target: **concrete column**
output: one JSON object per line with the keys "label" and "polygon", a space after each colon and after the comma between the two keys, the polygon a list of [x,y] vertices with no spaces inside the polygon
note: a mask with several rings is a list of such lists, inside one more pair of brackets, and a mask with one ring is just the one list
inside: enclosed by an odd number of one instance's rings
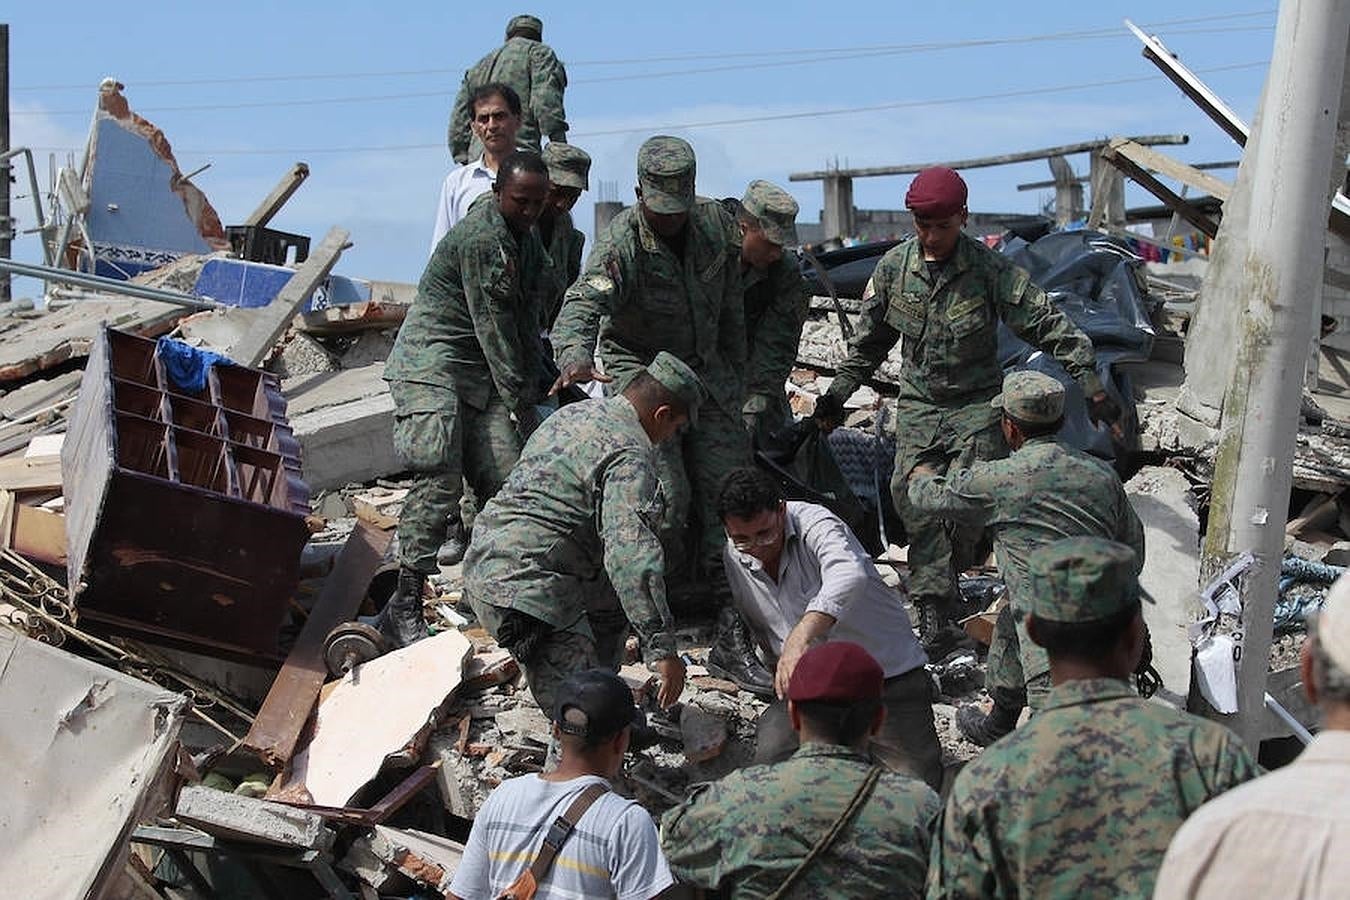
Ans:
{"label": "concrete column", "polygon": [[1245,230],[1227,235],[1234,241],[1212,265],[1234,267],[1241,276],[1225,283],[1235,287],[1230,295],[1207,300],[1229,304],[1241,315],[1233,343],[1220,350],[1234,360],[1224,396],[1208,528],[1203,545],[1202,579],[1213,574],[1235,555],[1249,550],[1257,562],[1240,581],[1241,619],[1220,626],[1237,644],[1238,713],[1222,717],[1254,750],[1261,734],[1274,605],[1282,555],[1305,366],[1322,293],[1326,229],[1331,197],[1331,168],[1350,32],[1350,4],[1340,0],[1284,0],[1280,6],[1274,49],[1260,113],[1245,151],[1237,190],[1247,191]]}
{"label": "concrete column", "polygon": [[597,201],[594,205],[594,232],[597,237],[606,229],[612,220],[624,207],[622,203],[615,201]]}
{"label": "concrete column", "polygon": [[853,234],[855,227],[852,177],[832,175],[823,180],[824,204],[822,215],[822,230],[824,239],[848,237]]}

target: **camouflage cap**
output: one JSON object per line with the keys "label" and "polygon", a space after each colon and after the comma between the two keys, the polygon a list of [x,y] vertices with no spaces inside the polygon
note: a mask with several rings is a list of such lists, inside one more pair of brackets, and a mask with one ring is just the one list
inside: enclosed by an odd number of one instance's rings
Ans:
{"label": "camouflage cap", "polygon": [[584,191],[589,188],[588,175],[592,161],[587,153],[574,145],[556,142],[551,142],[543,150],[542,157],[548,169],[550,181],[555,185],[576,188]]}
{"label": "camouflage cap", "polygon": [[696,423],[698,409],[707,397],[706,387],[695,372],[681,359],[667,351],[661,351],[646,367],[646,371],[666,388],[678,397],[686,407],[690,423]]}
{"label": "camouflage cap", "polygon": [[784,190],[766,180],[755,180],[750,183],[741,202],[745,211],[758,220],[766,238],[780,246],[794,246],[799,243],[795,226],[795,219],[799,211],[799,206],[796,200]]}
{"label": "camouflage cap", "polygon": [[525,34],[533,36],[537,40],[541,39],[543,25],[541,19],[532,15],[523,14],[515,16],[509,20],[506,30],[507,39],[517,34]]}
{"label": "camouflage cap", "polygon": [[1106,619],[1139,600],[1153,601],[1140,587],[1136,575],[1137,559],[1133,550],[1126,545],[1103,538],[1075,537],[1056,541],[1033,552],[1028,559],[1029,614],[1043,620],[1062,623],[1083,623]]}
{"label": "camouflage cap", "polygon": [[1007,374],[1003,380],[1002,391],[990,401],[991,407],[1001,409],[1010,417],[1029,424],[1050,424],[1063,417],[1065,389],[1061,382],[1050,376],[1037,371],[1019,370]]}
{"label": "camouflage cap", "polygon": [[674,214],[686,212],[694,205],[696,161],[693,148],[681,138],[671,136],[659,135],[648,139],[639,149],[637,160],[638,180],[642,193],[642,203],[653,212],[661,214]]}

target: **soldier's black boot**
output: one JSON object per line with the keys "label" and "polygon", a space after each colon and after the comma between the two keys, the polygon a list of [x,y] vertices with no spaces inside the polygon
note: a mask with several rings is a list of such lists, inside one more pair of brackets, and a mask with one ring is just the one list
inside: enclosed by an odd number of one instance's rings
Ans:
{"label": "soldier's black boot", "polygon": [[977,705],[962,706],[956,711],[955,719],[958,730],[967,740],[985,748],[1013,731],[1024,704],[1020,697],[1014,697],[1011,691],[996,689],[992,692],[993,706],[986,715]]}
{"label": "soldier's black boot", "polygon": [[447,539],[437,551],[437,563],[441,566],[449,567],[456,565],[462,561],[467,550],[467,539],[466,530],[462,522],[456,521],[449,526]]}
{"label": "soldier's black boot", "polygon": [[760,661],[755,651],[754,644],[737,610],[732,605],[725,605],[718,613],[715,639],[707,660],[707,667],[710,673],[733,682],[741,689],[770,699],[775,695],[773,677]]}
{"label": "soldier's black boot", "polygon": [[917,610],[919,615],[919,640],[930,662],[936,664],[958,647],[965,635],[960,628],[952,624],[943,614],[938,604],[927,601],[916,601]]}
{"label": "soldier's black boot", "polygon": [[423,612],[423,592],[426,581],[426,575],[405,567],[400,567],[396,591],[387,602],[379,618],[379,629],[394,648],[406,647],[427,636],[427,630]]}

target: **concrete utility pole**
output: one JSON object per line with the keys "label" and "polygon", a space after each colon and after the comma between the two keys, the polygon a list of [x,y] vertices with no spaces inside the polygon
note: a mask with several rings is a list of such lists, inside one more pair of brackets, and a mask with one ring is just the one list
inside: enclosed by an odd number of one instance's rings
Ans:
{"label": "concrete utility pole", "polygon": [[1237,627],[1228,632],[1241,650],[1236,664],[1238,713],[1221,718],[1254,749],[1261,738],[1273,611],[1282,555],[1305,366],[1320,304],[1325,247],[1324,237],[1332,193],[1332,156],[1342,98],[1350,23],[1350,4],[1342,0],[1284,0],[1280,6],[1273,56],[1251,142],[1247,145],[1235,193],[1245,192],[1246,229],[1226,235],[1233,242],[1213,264],[1230,267],[1232,294],[1206,297],[1208,303],[1237,304],[1243,313],[1235,340],[1236,360],[1224,397],[1202,571],[1208,577],[1237,554],[1250,550],[1257,562],[1240,581],[1241,616]]}
{"label": "concrete utility pole", "polygon": [[[14,223],[11,217],[10,197],[11,167],[6,155],[10,149],[9,62],[9,25],[0,23],[0,161],[0,202],[0,258],[11,259]],[[8,273],[0,273],[0,302],[8,302],[11,298],[11,280]]]}

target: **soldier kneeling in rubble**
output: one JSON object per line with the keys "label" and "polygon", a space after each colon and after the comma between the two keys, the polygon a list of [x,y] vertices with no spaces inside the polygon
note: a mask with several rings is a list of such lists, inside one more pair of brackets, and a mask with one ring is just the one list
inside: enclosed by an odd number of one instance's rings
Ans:
{"label": "soldier kneeling in rubble", "polygon": [[529,439],[517,464],[499,493],[485,504],[465,558],[464,595],[481,623],[519,663],[536,702],[546,714],[553,711],[559,684],[571,674],[596,667],[618,670],[630,625],[639,638],[644,660],[661,675],[658,699],[664,708],[674,703],[682,692],[686,669],[677,654],[666,594],[664,557],[658,534],[666,509],[653,461],[653,446],[674,437],[685,423],[694,419],[707,392],[694,372],[674,355],[662,351],[618,396],[569,404],[548,418]]}

